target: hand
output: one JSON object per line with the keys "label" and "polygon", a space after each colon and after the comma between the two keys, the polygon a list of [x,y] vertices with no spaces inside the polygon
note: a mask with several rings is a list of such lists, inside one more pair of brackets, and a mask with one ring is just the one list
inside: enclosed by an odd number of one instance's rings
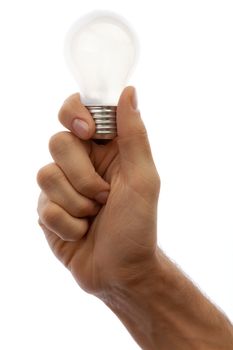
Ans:
{"label": "hand", "polygon": [[[60,122],[72,132],[61,132],[51,138],[50,149],[54,162],[41,169],[38,174],[38,182],[42,190],[38,205],[39,221],[51,248],[56,256],[68,267],[79,284],[84,290],[97,296],[106,303],[124,324],[137,342],[144,349],[174,350],[189,349],[233,349],[233,330],[229,320],[203,296],[200,292],[157,247],[156,240],[157,205],[160,183],[152,157],[146,131],[137,109],[134,89],[130,87],[124,90],[119,101],[117,116],[118,136],[106,145],[99,145],[90,140],[95,131],[95,125],[88,111],[81,103],[78,94],[71,96],[64,104],[59,113]],[[76,120],[77,116],[81,119],[81,123]]]}
{"label": "hand", "polygon": [[[88,111],[80,102],[79,94],[73,95],[66,100],[59,113],[59,118],[62,124],[72,132],[61,132],[53,136],[50,141],[50,152],[55,162],[42,168],[38,173],[38,182],[42,190],[38,205],[39,221],[51,248],[54,253],[72,273],[74,277],[81,287],[88,292],[96,295],[100,295],[113,285],[126,284],[140,276],[147,269],[153,268],[156,259],[156,236],[157,206],[160,184],[159,177],[154,164],[145,128],[138,111],[134,87],[128,87],[123,92],[119,101],[117,116],[118,136],[106,145],[99,145],[90,139],[96,130],[93,120]],[[81,120],[82,128],[76,120],[77,116]]]}

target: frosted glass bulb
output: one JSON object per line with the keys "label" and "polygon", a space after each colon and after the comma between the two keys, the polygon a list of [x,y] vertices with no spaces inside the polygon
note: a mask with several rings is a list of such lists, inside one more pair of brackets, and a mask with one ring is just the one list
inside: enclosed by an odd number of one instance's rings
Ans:
{"label": "frosted glass bulb", "polygon": [[65,57],[70,70],[77,82],[80,90],[82,103],[86,105],[93,117],[96,124],[96,133],[93,138],[106,139],[111,139],[115,137],[117,133],[116,126],[116,108],[120,94],[125,86],[137,60],[138,54],[138,42],[136,36],[125,20],[115,14],[107,12],[95,12],[89,14],[75,22],[67,34],[65,42]]}

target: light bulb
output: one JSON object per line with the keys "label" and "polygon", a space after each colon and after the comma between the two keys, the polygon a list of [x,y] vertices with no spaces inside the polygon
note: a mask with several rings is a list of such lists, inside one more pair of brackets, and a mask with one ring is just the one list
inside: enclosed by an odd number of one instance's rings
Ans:
{"label": "light bulb", "polygon": [[75,22],[67,34],[65,41],[65,57],[69,68],[79,86],[82,103],[88,108],[95,121],[96,131],[93,139],[112,139],[117,135],[116,120],[116,110],[119,97],[128,80],[137,60],[138,54],[138,41],[136,36],[126,21],[114,13],[98,11],[89,14]]}

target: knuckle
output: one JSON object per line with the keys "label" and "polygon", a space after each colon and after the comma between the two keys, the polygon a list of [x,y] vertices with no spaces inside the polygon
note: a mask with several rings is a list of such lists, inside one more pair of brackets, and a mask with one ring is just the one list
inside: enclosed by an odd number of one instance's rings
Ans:
{"label": "knuckle", "polygon": [[66,131],[62,132],[60,132],[52,136],[49,141],[49,149],[51,154],[56,156],[64,153],[64,151],[71,142],[73,142],[72,134],[70,132]]}
{"label": "knuckle", "polygon": [[93,172],[89,174],[89,175],[79,179],[79,189],[81,193],[86,193],[92,191],[94,191],[97,186],[95,185],[99,183],[99,176],[94,170]]}
{"label": "knuckle", "polygon": [[70,113],[70,109],[68,100],[66,100],[60,109],[58,113],[58,117],[59,121],[63,123],[66,118]]}
{"label": "knuckle", "polygon": [[148,136],[147,130],[143,121],[141,117],[140,112],[136,112],[136,114],[139,116],[135,119],[138,120],[134,123],[133,132],[132,136],[139,137],[140,139],[140,137],[144,139],[145,137],[147,140]]}
{"label": "knuckle", "polygon": [[45,200],[45,198],[47,199],[45,196],[44,198],[44,194],[45,193],[41,192],[38,199],[37,206],[37,212],[40,218],[41,214],[41,208],[45,207],[44,206]]}
{"label": "knuckle", "polygon": [[146,137],[146,139],[148,138],[148,134],[146,129],[145,129],[144,125],[137,125],[139,126],[135,126],[134,133],[135,137],[138,137],[143,139],[143,141]]}
{"label": "knuckle", "polygon": [[160,181],[159,183],[157,179],[153,181],[152,180],[150,187],[149,185],[148,189],[150,193],[153,198],[158,198],[160,191]]}
{"label": "knuckle", "polygon": [[155,176],[157,177],[153,177],[151,181],[150,186],[148,188],[151,194],[152,197],[153,195],[153,198],[158,198],[160,191],[160,180],[159,176]]}
{"label": "knuckle", "polygon": [[89,221],[85,219],[81,219],[80,226],[80,234],[83,235],[87,232],[89,226],[88,222]]}
{"label": "knuckle", "polygon": [[157,172],[157,170],[152,168],[151,170],[150,168],[146,174],[139,173],[137,176],[132,177],[130,181],[130,186],[138,192],[150,195],[152,197],[158,197],[160,191],[160,187],[161,183],[160,182],[160,178]]}
{"label": "knuckle", "polygon": [[156,168],[152,168],[150,171],[149,175],[149,179],[148,188],[152,195],[157,195],[159,193],[160,189],[161,182],[160,179],[158,172],[157,172]]}
{"label": "knuckle", "polygon": [[56,183],[62,178],[62,174],[60,170],[58,168],[56,164],[52,163],[45,166],[38,171],[37,177],[37,181],[40,187],[44,189],[50,188],[52,186]]}
{"label": "knuckle", "polygon": [[77,211],[80,217],[84,217],[86,216],[94,210],[95,206],[91,201],[86,200],[79,204],[79,205],[77,209]]}
{"label": "knuckle", "polygon": [[46,225],[49,227],[56,227],[58,223],[61,219],[61,214],[53,205],[49,204],[47,204],[43,209],[41,212],[41,221]]}
{"label": "knuckle", "polygon": [[79,100],[79,93],[74,93],[65,100],[62,106],[59,111],[58,116],[59,121],[62,123],[64,123],[67,119],[67,117],[71,116],[75,106]]}
{"label": "knuckle", "polygon": [[89,207],[86,203],[82,203],[82,205],[81,203],[77,209],[78,214],[80,217],[85,216],[86,216],[87,212],[88,214]]}
{"label": "knuckle", "polygon": [[158,194],[160,192],[161,184],[161,179],[158,173],[157,174],[156,178],[156,182],[155,186],[157,189]]}
{"label": "knuckle", "polygon": [[145,128],[142,128],[138,127],[138,130],[135,126],[133,133],[128,135],[124,136],[117,140],[119,147],[124,146],[122,147],[126,147],[129,145],[130,148],[139,149],[141,154],[144,154],[146,160],[147,159],[151,159],[152,155],[147,131]]}

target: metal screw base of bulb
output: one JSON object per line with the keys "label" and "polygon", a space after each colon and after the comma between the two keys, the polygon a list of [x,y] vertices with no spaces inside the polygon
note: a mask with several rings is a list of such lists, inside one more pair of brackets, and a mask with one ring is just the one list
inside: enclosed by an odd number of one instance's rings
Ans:
{"label": "metal screw base of bulb", "polygon": [[115,138],[117,135],[116,114],[117,107],[115,106],[86,106],[89,111],[91,114],[95,122],[96,128],[96,132],[93,137],[93,139],[100,139],[104,140],[109,139],[109,140]]}

